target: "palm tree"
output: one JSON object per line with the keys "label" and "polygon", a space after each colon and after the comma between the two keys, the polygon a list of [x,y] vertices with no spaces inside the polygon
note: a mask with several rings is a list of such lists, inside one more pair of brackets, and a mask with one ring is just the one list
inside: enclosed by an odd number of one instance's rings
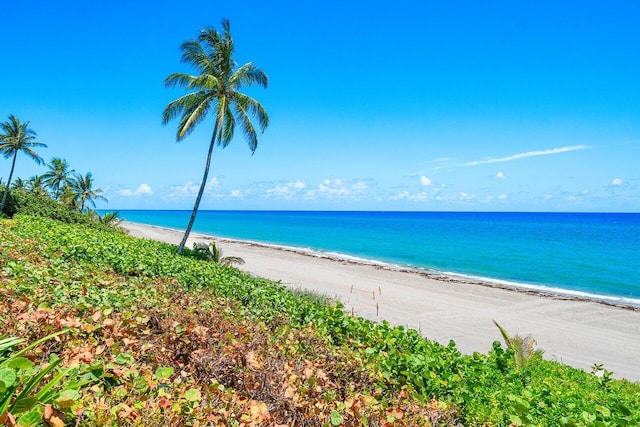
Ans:
{"label": "palm tree", "polygon": [[74,187],[71,183],[68,183],[63,186],[61,191],[60,191],[58,200],[63,204],[70,210],[80,210],[80,206],[79,195],[76,191]]}
{"label": "palm tree", "polygon": [[44,184],[53,191],[53,196],[56,200],[60,199],[61,190],[63,189],[65,184],[69,184],[71,179],[71,175],[74,171],[73,169],[69,169],[69,165],[65,159],[57,158],[52,158],[51,162],[46,166],[50,169],[41,177],[44,179]]}
{"label": "palm tree", "polygon": [[231,266],[235,264],[243,265],[245,262],[243,258],[234,256],[224,257],[222,249],[218,248],[216,244],[212,241],[207,245],[201,242],[194,242],[193,248],[196,252],[204,254],[204,256],[214,262],[214,263],[226,266]]}
{"label": "palm tree", "polygon": [[494,320],[492,321],[498,328],[503,338],[508,349],[514,350],[513,351],[514,360],[517,371],[521,371],[530,365],[542,359],[544,350],[535,348],[537,342],[530,336],[523,337],[518,335],[511,337],[503,327]]}
{"label": "palm tree", "polygon": [[39,196],[43,196],[48,195],[43,183],[43,176],[32,176],[26,183],[26,190],[31,193]]}
{"label": "palm tree", "polygon": [[95,200],[102,200],[106,202],[108,200],[100,194],[104,191],[99,188],[93,188],[94,182],[90,171],[86,175],[76,174],[72,180],[71,187],[77,196],[80,203],[80,210],[84,212],[85,205],[95,208]]}
{"label": "palm tree", "polygon": [[9,115],[9,121],[0,124],[1,133],[0,134],[0,152],[7,158],[13,157],[12,165],[8,179],[0,206],[0,212],[5,206],[9,188],[14,170],[18,152],[23,152],[37,163],[42,165],[43,159],[32,149],[36,147],[46,147],[45,143],[35,142],[36,132],[29,128],[30,121],[21,123],[19,119],[13,115]]}
{"label": "palm tree", "polygon": [[11,189],[14,190],[22,190],[22,191],[26,190],[27,183],[28,182],[19,177],[17,178],[16,178],[11,186]]}
{"label": "palm tree", "polygon": [[198,40],[188,40],[182,44],[182,62],[189,64],[196,68],[198,74],[176,73],[169,75],[165,81],[165,86],[170,87],[182,86],[191,92],[169,103],[164,111],[162,120],[165,125],[174,118],[180,116],[176,139],[180,142],[193,131],[206,117],[210,111],[214,119],[214,128],[210,142],[203,176],[190,219],[182,240],[177,251],[179,255],[183,250],[195,219],[208,177],[213,149],[216,144],[224,148],[232,141],[236,124],[241,127],[253,155],[258,143],[256,130],[252,122],[252,118],[256,119],[262,133],[269,124],[268,114],[259,102],[247,95],[240,92],[244,86],[255,84],[267,88],[269,79],[265,73],[250,62],[238,67],[234,59],[234,44],[230,31],[229,21],[225,19],[222,23],[222,33],[210,27],[201,30]]}
{"label": "palm tree", "polygon": [[117,212],[109,212],[105,213],[102,217],[99,217],[99,223],[112,228],[118,228],[119,224],[123,221],[122,220],[119,216],[119,212],[115,211]]}

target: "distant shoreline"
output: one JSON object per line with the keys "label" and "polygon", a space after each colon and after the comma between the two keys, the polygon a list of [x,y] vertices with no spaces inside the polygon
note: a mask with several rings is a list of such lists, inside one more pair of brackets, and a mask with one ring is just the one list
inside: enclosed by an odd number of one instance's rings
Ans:
{"label": "distant shoreline", "polygon": [[[195,240],[216,240],[226,255],[243,257],[247,264],[238,267],[253,275],[277,281],[291,288],[317,292],[341,301],[347,311],[372,320],[387,320],[391,323],[417,329],[429,338],[446,345],[452,338],[463,353],[488,352],[493,341],[502,339],[491,320],[496,320],[509,331],[523,335],[531,334],[545,352],[545,357],[586,370],[595,363],[600,363],[620,377],[640,382],[640,373],[637,369],[640,342],[636,339],[640,331],[640,308],[603,301],[518,288],[426,271],[366,262],[340,257],[336,254],[319,253],[299,249],[192,233],[188,243],[190,248]],[[123,226],[132,235],[177,244],[182,236],[182,231],[164,227],[123,221]]]}

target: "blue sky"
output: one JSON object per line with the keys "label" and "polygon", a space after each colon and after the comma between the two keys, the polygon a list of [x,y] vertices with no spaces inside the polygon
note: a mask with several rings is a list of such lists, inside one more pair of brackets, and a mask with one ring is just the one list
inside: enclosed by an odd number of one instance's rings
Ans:
{"label": "blue sky", "polygon": [[[183,92],[163,87],[164,78],[175,71],[194,71],[180,62],[179,44],[198,35],[200,29],[229,17],[239,64],[252,61],[269,75],[269,89],[251,88],[246,91],[259,100],[270,113],[271,123],[252,156],[240,132],[228,148],[216,151],[202,209],[457,210],[490,211],[640,211],[640,3],[634,1],[438,2],[398,1],[315,2],[111,1],[82,2],[62,0],[7,2],[2,7],[0,81],[0,121],[13,114],[29,122],[47,148],[40,151],[45,160],[63,156],[78,172],[91,172],[110,202],[97,205],[107,209],[191,209],[202,173],[213,122],[206,122],[182,143],[175,143],[176,123],[160,125],[164,106]],[[46,171],[22,155],[18,159],[16,175],[25,178]],[[6,180],[11,162],[1,160],[0,175]]]}

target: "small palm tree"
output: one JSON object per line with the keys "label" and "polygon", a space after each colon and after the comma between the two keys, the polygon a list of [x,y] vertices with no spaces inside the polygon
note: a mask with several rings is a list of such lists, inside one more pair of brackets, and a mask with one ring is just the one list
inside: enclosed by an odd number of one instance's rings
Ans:
{"label": "small palm tree", "polygon": [[204,173],[189,222],[177,251],[179,255],[183,250],[194,222],[207,180],[214,146],[219,144],[223,149],[232,141],[236,124],[240,126],[248,142],[251,153],[255,152],[258,143],[256,130],[252,122],[252,117],[256,119],[261,130],[265,130],[269,123],[268,114],[259,102],[247,95],[240,92],[244,86],[255,84],[266,88],[268,84],[267,74],[249,62],[238,68],[233,56],[235,47],[230,31],[229,21],[225,19],[222,23],[222,33],[210,27],[201,30],[198,40],[190,40],[182,43],[182,62],[189,64],[196,68],[198,74],[177,73],[169,75],[164,82],[167,87],[181,86],[191,92],[169,103],[164,111],[162,120],[164,125],[175,118],[180,117],[176,139],[180,142],[193,131],[206,117],[211,112],[214,118],[214,127],[208,150]]}
{"label": "small palm tree", "polygon": [[222,250],[216,246],[215,242],[210,242],[208,246],[204,243],[200,242],[195,242],[193,246],[194,251],[205,254],[206,257],[212,261],[217,264],[228,266],[232,265],[237,264],[241,265],[245,263],[244,259],[240,257],[230,256],[232,257],[224,257]]}
{"label": "small palm tree", "polygon": [[52,158],[51,162],[47,166],[49,169],[42,177],[46,186],[53,192],[53,196],[56,200],[60,200],[60,194],[66,184],[70,184],[73,171],[75,170],[69,168],[68,162],[64,159],[58,158]]}
{"label": "small palm tree", "polygon": [[9,115],[9,121],[0,124],[0,152],[7,158],[13,157],[11,169],[0,206],[0,211],[2,211],[6,203],[8,192],[15,166],[17,155],[21,151],[39,164],[43,164],[43,159],[32,149],[36,147],[46,147],[45,143],[35,142],[36,134],[29,126],[30,122],[26,122],[22,123],[18,118],[13,115]]}
{"label": "small palm tree", "polygon": [[531,364],[541,359],[544,352],[542,349],[536,349],[536,340],[529,336],[523,337],[519,335],[511,337],[503,327],[493,320],[494,323],[499,329],[507,347],[513,351],[514,355],[514,360],[517,371],[521,371]]}
{"label": "small palm tree", "polygon": [[118,228],[119,224],[123,221],[122,220],[119,216],[119,212],[108,212],[103,215],[103,216],[99,218],[99,222],[104,225],[113,228]]}
{"label": "small palm tree", "polygon": [[71,185],[78,198],[80,205],[80,210],[84,211],[85,207],[88,206],[95,208],[95,200],[102,200],[106,202],[107,200],[102,194],[103,190],[99,188],[93,188],[94,182],[91,172],[89,172],[83,176],[80,174],[76,174],[72,180]]}

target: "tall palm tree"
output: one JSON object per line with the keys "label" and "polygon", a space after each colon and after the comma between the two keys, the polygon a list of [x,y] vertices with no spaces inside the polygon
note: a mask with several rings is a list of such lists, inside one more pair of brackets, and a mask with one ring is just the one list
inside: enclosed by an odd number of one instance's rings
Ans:
{"label": "tall palm tree", "polygon": [[7,158],[13,157],[11,169],[0,206],[0,211],[2,211],[6,203],[8,192],[15,166],[17,155],[21,151],[39,164],[43,164],[43,159],[32,149],[36,147],[46,147],[45,143],[35,142],[36,132],[29,128],[30,121],[22,123],[18,118],[13,115],[9,115],[9,121],[0,124],[0,152]]}
{"label": "tall palm tree", "polygon": [[71,177],[74,170],[69,168],[68,162],[64,159],[58,158],[52,158],[51,162],[46,166],[50,169],[42,175],[45,185],[50,188],[53,193],[53,197],[57,200],[59,200],[61,192],[63,189],[65,184],[70,184]]}
{"label": "tall palm tree", "polygon": [[230,31],[229,21],[225,19],[222,23],[222,33],[210,27],[201,30],[198,40],[188,40],[182,44],[182,62],[192,65],[196,69],[198,74],[176,73],[169,75],[165,81],[165,86],[170,87],[182,86],[190,92],[168,104],[164,111],[162,120],[165,125],[174,118],[180,117],[176,138],[179,143],[197,127],[211,111],[214,121],[214,127],[210,142],[203,176],[190,219],[182,240],[177,250],[178,254],[182,252],[194,222],[207,181],[214,145],[225,147],[232,141],[236,124],[240,126],[253,154],[257,147],[258,142],[256,129],[251,118],[257,120],[260,129],[263,133],[269,123],[268,114],[261,104],[251,97],[241,92],[244,86],[256,84],[265,88],[268,86],[268,76],[250,62],[238,67],[234,57],[234,44]]}
{"label": "tall palm tree", "polygon": [[107,200],[102,194],[103,190],[99,188],[94,188],[94,181],[91,172],[86,173],[83,177],[80,173],[75,175],[72,181],[71,186],[77,197],[80,204],[80,210],[84,211],[86,205],[95,208],[95,200],[102,200],[106,202]]}

